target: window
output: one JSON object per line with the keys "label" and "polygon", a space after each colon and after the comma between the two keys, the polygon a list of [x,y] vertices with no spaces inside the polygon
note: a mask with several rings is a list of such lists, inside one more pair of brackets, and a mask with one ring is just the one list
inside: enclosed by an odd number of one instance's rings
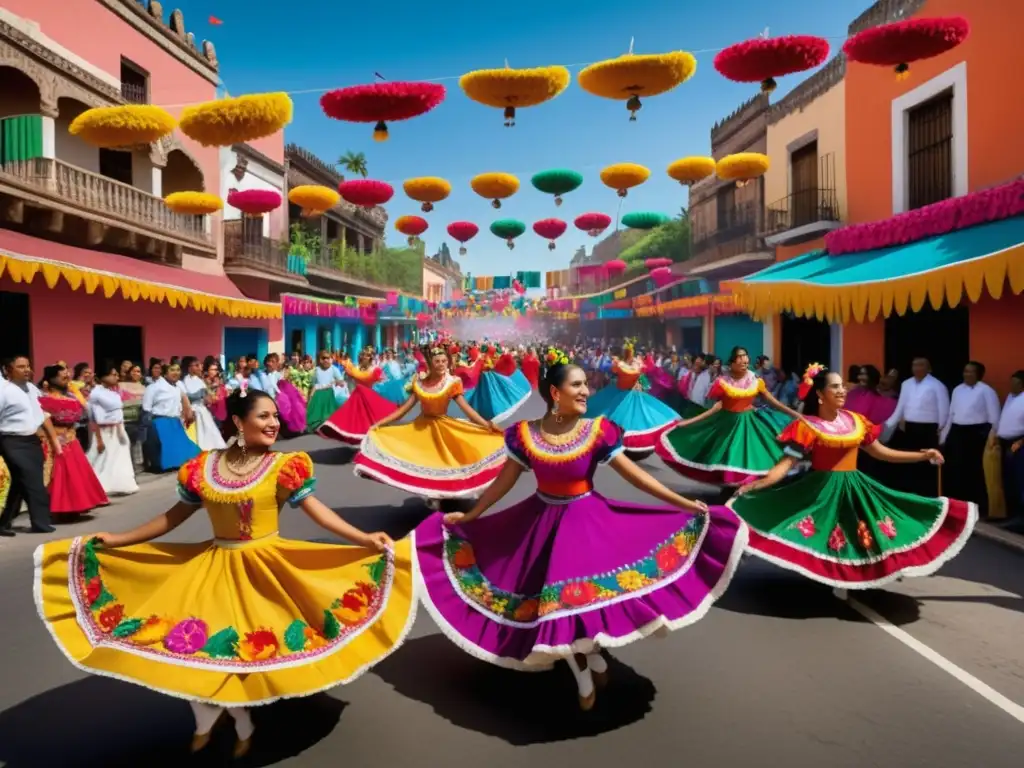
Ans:
{"label": "window", "polygon": [[819,178],[818,169],[818,141],[813,141],[793,152],[790,157],[791,173],[791,219],[790,226],[797,227],[812,223],[818,219],[817,205]]}
{"label": "window", "polygon": [[722,230],[731,226],[735,223],[736,213],[736,188],[735,184],[731,184],[717,191],[717,229]]}
{"label": "window", "polygon": [[915,209],[953,197],[953,90],[949,89],[908,111],[907,118],[907,163],[908,209]]}
{"label": "window", "polygon": [[132,154],[128,152],[101,148],[99,152],[99,173],[106,177],[129,185],[133,185],[132,160]]}
{"label": "window", "polygon": [[121,56],[120,72],[121,88],[122,97],[130,104],[145,104],[149,102],[148,87],[149,75],[140,67]]}

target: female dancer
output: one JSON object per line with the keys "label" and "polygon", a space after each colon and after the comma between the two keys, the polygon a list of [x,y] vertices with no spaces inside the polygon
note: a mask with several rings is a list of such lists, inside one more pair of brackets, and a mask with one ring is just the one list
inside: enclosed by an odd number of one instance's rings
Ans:
{"label": "female dancer", "polygon": [[[658,632],[680,629],[701,619],[729,585],[748,537],[742,523],[724,507],[712,508],[673,493],[623,455],[623,430],[606,418],[586,419],[588,393],[585,372],[562,356],[547,372],[541,393],[550,410],[541,421],[518,423],[504,431],[509,462],[470,512],[431,516],[416,529],[416,552],[421,598],[442,631],[463,650],[487,662],[526,671],[547,670],[557,659],[565,659],[577,678],[580,707],[588,711],[595,703],[595,685],[604,683],[608,665],[599,650],[620,647]],[[609,463],[627,482],[672,506],[648,506],[611,500],[594,491],[592,478],[599,463]],[[526,500],[489,516],[480,517],[511,490],[521,473],[535,471],[538,491]]]}
{"label": "female dancer", "polygon": [[356,383],[351,394],[320,428],[317,433],[322,437],[337,440],[352,445],[359,445],[372,426],[395,411],[397,406],[373,390],[373,386],[383,377],[381,369],[371,365],[372,352],[364,349],[359,358],[359,367],[353,366],[349,360],[344,360],[343,364],[346,374]]}
{"label": "female dancer", "polygon": [[294,373],[295,369],[291,361],[285,360],[276,383],[277,389],[277,398],[283,429],[290,435],[300,435],[305,432],[307,420],[307,407],[305,398],[294,384]]}
{"label": "female dancer", "polygon": [[77,438],[77,428],[82,421],[85,410],[77,398],[69,393],[70,378],[68,369],[57,365],[44,368],[43,383],[47,384],[46,392],[39,400],[39,406],[49,415],[61,449],[57,454],[47,439],[42,441],[45,460],[44,476],[50,495],[50,509],[52,514],[80,514],[109,503],[107,495],[88,460]]}
{"label": "female dancer", "polygon": [[534,348],[530,346],[520,362],[522,372],[530,384],[531,389],[535,390],[539,389],[540,381],[540,361]]}
{"label": "female dancer", "polygon": [[91,391],[88,402],[89,415],[92,428],[87,458],[104,492],[108,495],[128,495],[138,491],[129,438],[124,425],[124,401],[118,389],[119,371],[112,367],[105,371],[97,371],[99,385]]}
{"label": "female dancer", "polygon": [[517,370],[514,358],[509,353],[490,345],[482,359],[482,371],[475,387],[466,399],[470,406],[485,419],[492,422],[505,421],[529,399],[531,392],[529,381]]}
{"label": "female dancer", "polygon": [[[354,471],[357,476],[364,476],[427,498],[435,508],[440,499],[474,497],[496,478],[505,459],[500,430],[475,412],[466,401],[461,380],[448,372],[449,356],[443,347],[429,349],[431,368],[429,375],[414,379],[410,395],[403,405],[371,428],[362,443],[360,453],[356,456]],[[449,417],[446,412],[451,401],[456,403],[472,423]],[[412,423],[396,425],[418,402],[422,411]]]}
{"label": "female dancer", "polygon": [[588,402],[587,417],[592,418],[603,415],[623,430],[623,442],[626,449],[637,458],[646,457],[654,451],[660,433],[678,422],[680,416],[667,405],[642,390],[639,380],[644,373],[644,363],[634,358],[633,344],[628,342],[623,347],[623,359],[613,358],[611,371],[616,378],[613,386],[609,385],[599,391]]}
{"label": "female dancer", "polygon": [[[393,544],[385,533],[366,533],[345,522],[312,495],[315,487],[312,462],[306,453],[279,453],[271,450],[279,431],[278,409],[267,393],[242,389],[229,397],[226,430],[238,432],[227,451],[205,452],[180,468],[177,505],[131,532],[51,542],[35,550],[35,596],[39,612],[61,650],[76,667],[189,700],[196,719],[193,752],[205,747],[225,707],[236,723],[236,758],[246,754],[254,729],[246,708],[285,698],[306,696],[355,679],[401,644],[413,622],[414,607],[409,540]],[[286,500],[329,532],[354,543],[355,547],[286,540],[278,535],[279,511]],[[194,544],[146,543],[177,528],[202,506],[209,515],[215,539]]]}
{"label": "female dancer", "polygon": [[327,350],[321,350],[318,356],[318,365],[312,374],[312,386],[307,407],[307,431],[315,432],[327,421],[337,408],[335,397],[335,387],[339,382],[344,384],[344,378],[341,372],[334,366],[331,353]]}
{"label": "female dancer", "polygon": [[385,350],[384,355],[384,360],[381,366],[385,379],[373,386],[374,391],[397,405],[403,404],[407,398],[406,388],[414,372],[407,376],[401,364],[395,358],[392,350]]}
{"label": "female dancer", "polygon": [[[715,379],[707,398],[716,403],[704,413],[684,421],[661,436],[657,449],[658,455],[672,468],[691,479],[719,485],[736,485],[767,474],[782,457],[782,450],[776,441],[776,435],[790,419],[799,419],[799,414],[785,406],[766,390],[763,379],[757,378],[749,368],[749,355],[743,347],[734,347],[728,359],[729,372]],[[772,408],[782,412],[777,416],[766,410],[756,410],[753,405],[760,394]]]}
{"label": "female dancer", "polygon": [[[856,470],[859,447],[878,460],[897,463],[942,462],[942,456],[935,448],[916,452],[895,451],[876,442],[880,429],[862,416],[844,409],[846,394],[842,376],[821,367],[811,367],[805,375],[802,389],[804,417],[792,423],[778,438],[785,447],[785,457],[763,477],[739,489],[729,505],[751,528],[749,547],[752,553],[780,566],[837,589],[841,598],[846,590],[877,587],[906,576],[928,576],[960,552],[973,531],[978,515],[976,504],[941,497],[927,498],[889,489]],[[810,459],[811,471],[782,484],[798,462]]]}
{"label": "female dancer", "polygon": [[202,363],[197,357],[187,356],[181,361],[186,374],[182,379],[182,384],[187,395],[192,414],[192,421],[195,426],[194,441],[201,450],[222,450],[225,445],[216,421],[207,404],[210,395],[206,381],[202,376]]}

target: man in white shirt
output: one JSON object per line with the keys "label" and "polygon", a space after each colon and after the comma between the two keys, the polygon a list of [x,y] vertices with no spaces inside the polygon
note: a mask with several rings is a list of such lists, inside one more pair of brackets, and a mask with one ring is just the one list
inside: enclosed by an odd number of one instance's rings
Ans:
{"label": "man in white shirt", "polygon": [[[700,406],[704,407],[712,384],[710,368],[704,365],[710,365],[712,358],[703,355],[699,355],[694,358],[691,381],[690,383],[688,399]],[[700,362],[698,367],[698,359]]]}
{"label": "man in white shirt", "polygon": [[1000,407],[998,396],[994,389],[984,382],[985,366],[978,361],[968,361],[963,372],[963,381],[952,392],[948,416],[940,434],[945,460],[943,494],[948,497],[977,503],[983,512],[987,509],[987,497],[983,465],[984,450],[990,434],[999,421]]}
{"label": "man in white shirt", "polygon": [[[890,433],[895,426],[902,426],[902,431],[894,441],[900,450],[917,451],[938,448],[941,428],[949,418],[950,402],[948,390],[944,385],[931,375],[930,361],[920,356],[912,361],[912,377],[903,382],[896,409],[886,422],[886,431]],[[897,489],[919,495],[933,497],[938,494],[938,471],[936,466],[926,462],[906,465],[894,478]]]}
{"label": "man in white shirt", "polygon": [[27,502],[32,532],[49,533],[56,530],[51,524],[49,493],[44,482],[43,471],[44,459],[40,437],[43,433],[49,440],[55,455],[60,455],[61,447],[48,416],[39,405],[40,391],[31,383],[32,373],[30,362],[26,356],[17,356],[3,366],[6,379],[0,383],[0,454],[7,466],[11,477],[11,489],[0,517],[0,536],[9,537],[15,535],[11,524],[20,511],[23,500]]}
{"label": "man in white shirt", "polygon": [[1005,401],[999,420],[992,434],[993,439],[998,440],[1003,455],[1003,486],[1008,516],[1011,520],[1010,526],[1019,531],[1024,533],[1024,370],[1018,370],[1010,378],[1010,392]]}

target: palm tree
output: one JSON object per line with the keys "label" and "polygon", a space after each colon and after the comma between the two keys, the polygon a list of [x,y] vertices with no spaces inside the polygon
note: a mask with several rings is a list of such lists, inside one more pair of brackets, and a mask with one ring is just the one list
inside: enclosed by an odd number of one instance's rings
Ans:
{"label": "palm tree", "polygon": [[365,178],[368,176],[367,162],[365,155],[361,152],[357,152],[347,151],[344,155],[340,156],[336,164],[349,173]]}

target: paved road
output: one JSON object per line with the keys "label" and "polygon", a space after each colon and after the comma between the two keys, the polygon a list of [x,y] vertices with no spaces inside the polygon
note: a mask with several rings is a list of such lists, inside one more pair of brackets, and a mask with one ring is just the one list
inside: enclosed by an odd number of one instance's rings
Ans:
{"label": "paved road", "polygon": [[[661,640],[650,640],[616,652],[612,686],[587,716],[576,710],[574,682],[566,669],[536,675],[512,673],[475,661],[444,640],[423,611],[406,646],[353,685],[323,695],[256,709],[257,746],[243,765],[433,767],[481,764],[489,766],[625,766],[640,760],[668,765],[927,768],[1020,768],[1024,751],[1024,726],[972,688],[1024,706],[1024,557],[977,537],[940,575],[861,596],[861,602],[896,627],[894,637],[819,586],[755,561],[746,561],[726,598],[700,624]],[[26,535],[0,542],[0,763],[13,768],[221,765],[232,740],[228,732],[214,745],[221,752],[194,760],[186,754],[192,719],[184,703],[134,686],[80,674],[64,660],[37,619],[31,597],[31,550],[42,538]],[[391,489],[352,477],[346,452],[312,436],[286,445],[310,451],[318,465],[321,498],[358,525],[404,534],[428,513],[422,505]],[[90,519],[60,527],[59,538],[102,529],[126,529],[172,503],[172,478],[162,478]],[[285,535],[301,539],[324,536],[300,513],[287,512],[282,526]],[[601,469],[596,485],[609,496],[640,498],[609,470]],[[198,515],[169,539],[199,541],[209,535],[206,521]],[[646,462],[661,478],[687,493],[698,492],[654,460]],[[950,662],[964,671],[966,683],[950,674]],[[524,413],[537,416],[542,406],[535,398]],[[525,484],[513,492],[516,501],[530,492]],[[926,659],[930,648],[944,666]]]}

